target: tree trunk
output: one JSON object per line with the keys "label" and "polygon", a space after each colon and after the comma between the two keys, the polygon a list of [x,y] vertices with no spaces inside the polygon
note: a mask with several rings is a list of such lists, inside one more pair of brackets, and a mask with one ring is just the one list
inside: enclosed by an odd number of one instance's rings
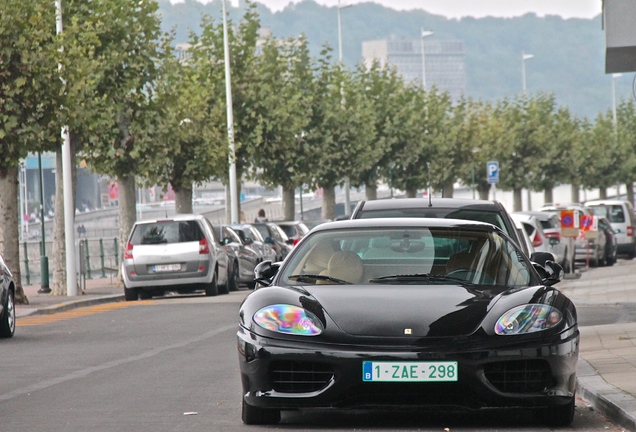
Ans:
{"label": "tree trunk", "polygon": [[282,201],[283,219],[287,221],[293,221],[295,218],[295,188],[291,188],[283,186],[282,189]]}
{"label": "tree trunk", "polygon": [[447,182],[449,183],[444,184],[442,192],[442,197],[447,198],[453,198],[454,192],[454,184],[451,182]]}
{"label": "tree trunk", "polygon": [[[135,176],[131,173],[130,175],[122,176],[117,179],[119,184],[119,205],[118,209],[119,227],[119,249],[116,253],[118,254],[118,262],[122,261],[127,241],[133,225],[136,220],[136,189]],[[120,281],[122,276],[119,271],[118,273]]]}
{"label": "tree trunk", "polygon": [[607,190],[608,189],[604,187],[600,187],[599,190],[599,199],[607,199],[608,195]]}
{"label": "tree trunk", "polygon": [[634,204],[634,183],[632,182],[628,182],[630,183],[626,183],[626,198],[633,206]]}
{"label": "tree trunk", "polygon": [[[193,212],[192,201],[193,191],[191,187],[184,187],[172,185],[175,193],[175,210],[177,214],[189,214]],[[133,188],[134,186],[134,176],[133,178]]]}
{"label": "tree trunk", "polygon": [[544,190],[544,204],[554,203],[553,202],[553,189],[551,188]]}
{"label": "tree trunk", "polygon": [[331,220],[335,219],[336,201],[335,186],[323,186],[323,201],[322,205],[321,218],[324,220]]}
{"label": "tree trunk", "polygon": [[522,189],[518,188],[514,188],[513,191],[513,211],[522,211]]}
{"label": "tree trunk", "polygon": [[572,183],[571,186],[571,198],[572,202],[577,203],[581,201],[580,198],[580,185],[576,183]]}
{"label": "tree trunk", "polygon": [[365,194],[366,200],[370,201],[373,200],[377,200],[378,195],[377,194],[377,184],[374,183],[373,185],[365,185]]}
{"label": "tree trunk", "polygon": [[476,186],[480,201],[481,200],[488,200],[491,187],[490,183],[481,182],[476,185]]}
{"label": "tree trunk", "polygon": [[21,280],[20,260],[19,227],[18,219],[16,216],[20,214],[18,207],[18,166],[0,170],[0,209],[0,252],[14,277],[15,289],[15,304],[28,305],[29,303],[28,299],[24,292]]}
{"label": "tree trunk", "polygon": [[417,195],[417,189],[415,188],[407,188],[406,191],[406,197],[409,198],[415,198]]}

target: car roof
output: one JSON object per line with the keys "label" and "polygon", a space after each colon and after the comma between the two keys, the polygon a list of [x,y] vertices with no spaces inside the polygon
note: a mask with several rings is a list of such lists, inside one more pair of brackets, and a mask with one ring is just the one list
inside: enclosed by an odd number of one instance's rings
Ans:
{"label": "car roof", "polygon": [[554,213],[543,211],[522,211],[518,212],[515,212],[511,214],[516,214],[533,216],[540,220],[547,220],[551,218],[558,217]]}
{"label": "car roof", "polygon": [[437,218],[377,218],[373,219],[363,219],[343,220],[323,223],[312,230],[314,232],[337,229],[368,228],[399,228],[403,227],[408,228],[470,228],[470,227],[493,231],[498,231],[503,233],[500,228],[488,223],[468,220]]}
{"label": "car roof", "polygon": [[620,205],[625,204],[628,202],[626,200],[606,199],[601,199],[597,200],[586,201],[584,206],[599,205]]}
{"label": "car roof", "polygon": [[422,198],[405,198],[401,199],[382,199],[365,201],[363,205],[364,210],[396,209],[429,207],[450,208],[477,207],[496,207],[500,204],[496,201],[450,198]]}

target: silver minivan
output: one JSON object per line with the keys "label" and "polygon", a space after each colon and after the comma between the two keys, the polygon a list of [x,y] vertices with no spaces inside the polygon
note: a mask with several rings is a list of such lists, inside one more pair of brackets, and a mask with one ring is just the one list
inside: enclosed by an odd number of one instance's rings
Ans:
{"label": "silver minivan", "polygon": [[170,218],[138,221],[134,224],[126,246],[121,270],[123,276],[125,299],[129,301],[163,295],[168,291],[183,293],[202,291],[209,296],[228,292],[228,256],[217,240],[211,226],[203,216],[191,214],[180,214]]}
{"label": "silver minivan", "polygon": [[632,205],[629,201],[621,200],[595,200],[586,202],[585,205],[591,209],[596,216],[607,218],[616,233],[617,245],[617,252],[620,254],[626,254],[631,260],[636,254],[636,238],[634,237],[635,223],[634,210]]}

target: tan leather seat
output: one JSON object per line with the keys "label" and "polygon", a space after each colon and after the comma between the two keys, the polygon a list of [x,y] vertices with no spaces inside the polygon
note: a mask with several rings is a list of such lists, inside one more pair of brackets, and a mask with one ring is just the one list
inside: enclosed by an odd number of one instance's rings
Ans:
{"label": "tan leather seat", "polygon": [[360,282],[362,278],[364,268],[361,260],[356,253],[347,251],[342,251],[334,254],[329,261],[328,268],[323,274],[349,282]]}
{"label": "tan leather seat", "polygon": [[304,274],[319,274],[327,269],[330,260],[334,253],[336,253],[335,249],[328,243],[318,243],[311,251],[303,270]]}

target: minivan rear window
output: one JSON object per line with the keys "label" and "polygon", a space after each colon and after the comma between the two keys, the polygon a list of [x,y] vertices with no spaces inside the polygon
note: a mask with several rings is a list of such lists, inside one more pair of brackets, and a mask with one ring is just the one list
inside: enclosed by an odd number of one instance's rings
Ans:
{"label": "minivan rear window", "polygon": [[136,245],[166,244],[199,241],[205,237],[204,236],[197,221],[157,221],[159,222],[137,224],[131,238],[131,244]]}
{"label": "minivan rear window", "polygon": [[595,215],[602,217],[606,217],[610,223],[625,223],[625,213],[621,205],[600,205],[596,206],[591,206],[592,210]]}

